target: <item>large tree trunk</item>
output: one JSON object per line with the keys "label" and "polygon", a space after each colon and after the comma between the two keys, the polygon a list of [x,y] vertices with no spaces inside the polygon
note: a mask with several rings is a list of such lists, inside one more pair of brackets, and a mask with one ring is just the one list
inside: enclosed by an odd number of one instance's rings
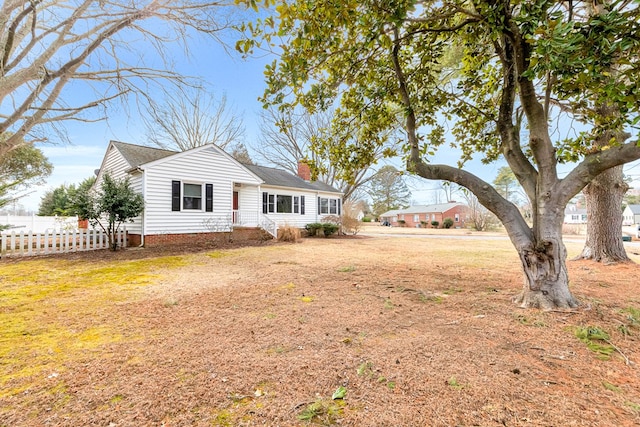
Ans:
{"label": "large tree trunk", "polygon": [[566,263],[567,251],[562,241],[561,224],[562,220],[558,220],[559,224],[551,227],[542,225],[546,230],[543,238],[539,240],[537,244],[533,243],[517,248],[524,274],[524,284],[522,292],[513,300],[523,308],[537,308],[545,310],[560,308],[574,308],[579,305],[578,301],[574,298],[569,289],[569,283]]}
{"label": "large tree trunk", "polygon": [[622,165],[606,171],[594,179],[583,191],[585,196],[587,213],[587,233],[585,245],[581,254],[574,259],[587,259],[607,263],[629,261],[621,237],[622,221],[623,221],[621,208],[624,196],[629,186],[623,181]]}

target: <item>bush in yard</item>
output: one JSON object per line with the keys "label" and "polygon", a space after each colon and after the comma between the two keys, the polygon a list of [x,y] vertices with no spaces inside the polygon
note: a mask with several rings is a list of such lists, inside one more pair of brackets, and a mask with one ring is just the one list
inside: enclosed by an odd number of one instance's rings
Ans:
{"label": "bush in yard", "polygon": [[309,236],[314,236],[323,235],[326,237],[338,231],[340,225],[326,222],[324,223],[316,223],[306,224],[305,228]]}
{"label": "bush in yard", "polygon": [[322,226],[325,237],[335,233],[339,230],[340,226],[338,224],[330,223],[323,223]]}
{"label": "bush in yard", "polygon": [[300,238],[300,229],[292,226],[287,225],[278,229],[278,241],[296,243]]}
{"label": "bush in yard", "polygon": [[401,219],[397,220],[397,223],[400,225],[398,226],[404,227],[406,225],[406,221],[404,220],[399,220]]}
{"label": "bush in yard", "polygon": [[420,221],[421,227],[423,228],[427,228],[428,224],[428,222],[426,221]]}
{"label": "bush in yard", "polygon": [[454,221],[450,218],[445,218],[443,221],[443,227],[446,229],[448,229],[452,227],[454,223]]}
{"label": "bush in yard", "polygon": [[434,228],[438,228],[439,224],[439,222],[437,221],[432,221],[431,224]]}
{"label": "bush in yard", "polygon": [[355,235],[361,230],[362,222],[355,217],[345,213],[342,217],[341,221],[342,231],[345,234],[350,234]]}
{"label": "bush in yard", "polygon": [[367,216],[366,216],[362,218],[362,222],[368,223],[372,222],[372,218]]}
{"label": "bush in yard", "polygon": [[322,230],[322,224],[320,223],[310,223],[305,226],[305,230],[307,231],[308,236],[314,236],[318,235],[319,230]]}
{"label": "bush in yard", "polygon": [[74,204],[79,216],[88,220],[94,227],[98,225],[108,235],[109,246],[112,251],[117,250],[116,234],[124,222],[133,222],[133,219],[141,214],[144,208],[144,200],[142,195],[134,191],[130,184],[128,176],[125,180],[116,180],[106,172],[97,191],[87,191],[77,194]]}

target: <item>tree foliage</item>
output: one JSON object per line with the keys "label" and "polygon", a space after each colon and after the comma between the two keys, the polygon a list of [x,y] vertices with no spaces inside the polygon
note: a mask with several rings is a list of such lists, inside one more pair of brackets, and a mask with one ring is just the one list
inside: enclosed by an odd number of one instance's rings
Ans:
{"label": "tree foliage", "polygon": [[56,215],[65,216],[71,216],[79,214],[76,206],[78,197],[82,194],[88,193],[95,181],[95,177],[90,177],[85,179],[79,185],[73,184],[63,184],[55,188],[44,193],[41,199],[38,211],[38,215],[43,216],[52,216]]}
{"label": "tree foliage", "polygon": [[376,216],[390,210],[403,208],[408,206],[410,202],[411,194],[405,182],[402,173],[394,167],[390,165],[386,165],[373,175],[368,185],[369,195],[372,200],[372,205],[373,211]]}
{"label": "tree foliage", "polygon": [[[285,109],[298,103],[313,113],[339,102],[337,128],[358,119],[357,144],[326,140],[316,146],[333,150],[341,168],[362,168],[374,162],[373,152],[384,142],[384,132],[400,120],[407,134],[404,144],[408,171],[424,178],[452,181],[468,189],[503,223],[521,259],[526,281],[516,301],[523,306],[548,308],[575,307],[578,303],[569,290],[565,248],[561,237],[562,213],[567,202],[593,179],[606,170],[640,158],[639,142],[616,138],[620,129],[633,129],[639,119],[640,93],[637,89],[640,66],[636,56],[640,50],[640,10],[631,2],[615,2],[611,8],[595,4],[601,13],[589,13],[595,3],[540,0],[532,1],[401,0],[389,3],[369,0],[301,0],[277,3],[277,19],[269,17],[253,26],[253,36],[239,45],[245,51],[264,41],[272,43],[283,36],[287,43],[276,46],[283,52],[265,71],[268,87],[262,99],[266,106],[277,105]],[[531,227],[521,212],[486,181],[464,169],[465,162],[478,156],[486,163],[504,158],[531,203]],[[587,129],[576,136],[553,139],[559,112],[568,112]],[[447,142],[462,153],[457,165],[433,164],[431,158]],[[558,164],[569,161],[577,163],[565,177],[559,177]],[[614,106],[615,114],[602,107]],[[606,136],[608,144],[598,143]]]}
{"label": "tree foliage", "polygon": [[117,250],[116,235],[122,225],[127,222],[133,222],[133,219],[141,214],[144,208],[144,197],[133,190],[128,177],[123,180],[116,180],[106,173],[102,177],[99,188],[94,191],[78,192],[74,204],[78,214],[81,218],[88,219],[93,226],[99,226],[108,236],[110,250]]}
{"label": "tree foliage", "polygon": [[518,199],[518,189],[519,185],[515,176],[513,172],[510,168],[506,167],[501,167],[498,171],[496,178],[493,180],[493,184],[496,189],[505,199],[515,203],[517,203]]}
{"label": "tree foliage", "polygon": [[45,178],[51,174],[53,170],[53,166],[44,155],[42,151],[36,147],[24,145],[14,150],[0,158],[0,208],[12,201],[20,198],[23,191],[34,185],[41,184]]}

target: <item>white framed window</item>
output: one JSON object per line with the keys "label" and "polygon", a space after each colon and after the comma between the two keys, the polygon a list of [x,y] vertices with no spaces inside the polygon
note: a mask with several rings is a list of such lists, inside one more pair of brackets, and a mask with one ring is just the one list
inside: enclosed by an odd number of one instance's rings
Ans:
{"label": "white framed window", "polygon": [[200,184],[183,183],[183,191],[182,204],[183,210],[202,210],[202,185]]}
{"label": "white framed window", "polygon": [[283,194],[271,194],[267,192],[262,192],[262,214],[275,213],[292,213],[304,215],[305,213],[305,196],[295,196]]}
{"label": "white framed window", "polygon": [[460,220],[460,216],[457,212],[454,216],[454,220],[455,222],[459,222]]}
{"label": "white framed window", "polygon": [[277,213],[293,213],[293,197],[289,195],[276,195],[276,209]]}
{"label": "white framed window", "polygon": [[419,221],[419,214],[414,214],[413,222],[418,223]]}
{"label": "white framed window", "polygon": [[318,197],[318,214],[324,214],[341,215],[341,200],[338,198],[330,198]]}
{"label": "white framed window", "polygon": [[193,183],[174,180],[171,183],[171,211],[200,211],[213,212],[213,184]]}

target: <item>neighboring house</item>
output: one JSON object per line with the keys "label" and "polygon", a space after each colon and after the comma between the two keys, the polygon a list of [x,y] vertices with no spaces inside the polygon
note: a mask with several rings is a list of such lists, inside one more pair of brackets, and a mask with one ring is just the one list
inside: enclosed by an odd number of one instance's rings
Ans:
{"label": "neighboring house", "polygon": [[452,218],[454,228],[464,228],[468,218],[468,207],[462,203],[454,202],[430,205],[418,205],[403,209],[392,210],[380,215],[380,223],[389,222],[391,226],[419,227],[423,226],[432,227],[431,223],[436,220],[439,224],[438,227],[442,227],[445,218]]}
{"label": "neighboring house", "polygon": [[564,212],[564,224],[587,224],[587,212],[585,208],[580,208],[576,206],[578,205],[572,204],[568,204]]}
{"label": "neighboring house", "polygon": [[128,245],[149,245],[170,242],[185,242],[208,238],[203,233],[235,231],[236,228],[262,228],[276,236],[278,227],[285,225],[304,227],[307,223],[321,222],[324,216],[341,214],[342,193],[323,183],[309,181],[310,173],[307,165],[301,164],[299,171],[303,178],[281,170],[259,166],[241,164],[213,143],[182,152],[177,152],[119,142],[111,140],[98,173],[95,186],[99,186],[103,175],[107,171],[116,179],[129,177],[133,188],[144,196],[145,204],[144,213],[127,226],[130,240]]}
{"label": "neighboring house", "polygon": [[640,224],[640,207],[639,203],[634,205],[629,205],[624,209],[623,214],[623,225],[629,225]]}

